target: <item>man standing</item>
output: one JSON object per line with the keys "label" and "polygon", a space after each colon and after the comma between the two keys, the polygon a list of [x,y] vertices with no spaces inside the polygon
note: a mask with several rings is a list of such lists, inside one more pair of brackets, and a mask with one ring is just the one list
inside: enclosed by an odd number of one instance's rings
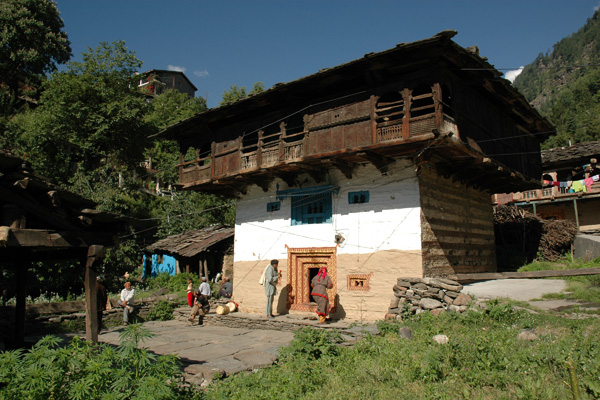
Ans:
{"label": "man standing", "polygon": [[131,282],[125,282],[124,288],[121,292],[119,306],[123,308],[123,320],[126,325],[129,321],[129,316],[133,311],[133,306],[135,291],[131,286]]}
{"label": "man standing", "polygon": [[272,311],[273,300],[275,295],[277,294],[277,290],[276,286],[280,277],[280,273],[278,271],[278,260],[272,260],[265,270],[265,281],[264,279],[265,292],[267,299],[266,308],[266,312],[267,318],[274,318]]}
{"label": "man standing", "polygon": [[199,291],[201,295],[205,296],[207,299],[211,297],[211,289],[210,285],[207,281],[206,277],[201,277],[202,282],[199,287]]}

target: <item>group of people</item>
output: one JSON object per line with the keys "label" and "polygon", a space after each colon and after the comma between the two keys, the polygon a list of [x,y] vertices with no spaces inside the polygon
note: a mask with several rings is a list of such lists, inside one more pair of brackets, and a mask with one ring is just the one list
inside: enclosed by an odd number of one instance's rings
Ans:
{"label": "group of people", "polygon": [[[198,324],[202,324],[203,318],[210,309],[209,300],[212,294],[211,287],[206,278],[202,276],[200,286],[195,291],[191,279],[187,279],[187,296],[188,304],[192,309],[188,319],[189,325],[193,325],[197,315],[199,319]],[[320,325],[326,322],[329,309],[329,301],[327,290],[334,286],[326,267],[321,267],[316,275],[311,279],[311,295],[317,306],[316,312]],[[273,311],[273,301],[277,291],[277,285],[281,278],[281,273],[278,269],[279,261],[274,259],[265,268],[259,282],[264,287],[267,300],[265,312],[268,319],[274,318]],[[118,306],[123,309],[123,323],[128,324],[133,309],[135,294],[135,290],[129,281],[124,283],[124,287],[121,291]],[[103,312],[106,308],[107,300],[107,295],[105,287],[98,282],[96,286],[97,296],[98,334],[101,329]],[[217,294],[217,298],[232,298],[233,285],[227,277],[223,277]]]}
{"label": "group of people", "polygon": [[[329,300],[327,290],[333,288],[333,283],[330,277],[327,273],[327,267],[323,266],[319,270],[317,274],[312,279],[310,284],[311,288],[311,296],[317,305],[316,312],[319,318],[319,324],[325,324],[329,310]],[[264,285],[266,298],[266,315],[268,319],[274,318],[272,310],[274,297],[277,293],[277,285],[281,277],[281,273],[278,269],[279,261],[275,259],[270,262],[265,269],[259,281],[260,285]]]}
{"label": "group of people", "polygon": [[[193,308],[188,319],[189,325],[194,325],[196,316],[200,318],[198,324],[202,325],[203,318],[210,309],[209,299],[211,298],[212,294],[211,286],[207,281],[206,277],[201,277],[201,283],[197,291],[193,289],[193,284],[191,279],[187,280],[188,285],[187,290],[188,305]],[[233,286],[227,277],[224,277],[221,282],[219,289],[217,293],[217,298],[231,298],[233,290]]]}

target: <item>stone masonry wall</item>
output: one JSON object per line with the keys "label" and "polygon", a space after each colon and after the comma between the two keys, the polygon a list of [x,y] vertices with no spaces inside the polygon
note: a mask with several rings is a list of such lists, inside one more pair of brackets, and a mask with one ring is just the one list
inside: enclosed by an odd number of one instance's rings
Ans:
{"label": "stone masonry wall", "polygon": [[461,292],[463,288],[458,282],[452,280],[439,278],[417,278],[419,277],[407,278],[402,277],[397,279],[397,284],[393,286],[394,295],[391,300],[386,319],[401,319],[402,314],[416,314],[429,311],[436,315],[442,312],[448,311],[455,312],[465,312],[472,300],[470,296]]}

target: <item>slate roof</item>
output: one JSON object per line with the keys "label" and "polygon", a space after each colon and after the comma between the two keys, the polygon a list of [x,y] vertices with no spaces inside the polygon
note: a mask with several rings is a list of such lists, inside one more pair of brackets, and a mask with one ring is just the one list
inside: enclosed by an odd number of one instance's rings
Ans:
{"label": "slate roof", "polygon": [[575,165],[586,164],[590,162],[590,158],[596,158],[600,161],[600,141],[593,142],[580,143],[567,147],[560,147],[541,151],[542,162],[542,166],[545,171],[555,169],[559,169],[562,167],[568,167],[570,168]]}
{"label": "slate roof", "polygon": [[146,250],[150,251],[191,258],[219,243],[234,236],[234,228],[225,226],[212,226],[199,230],[189,231],[181,234],[170,236],[155,243],[147,247]]}

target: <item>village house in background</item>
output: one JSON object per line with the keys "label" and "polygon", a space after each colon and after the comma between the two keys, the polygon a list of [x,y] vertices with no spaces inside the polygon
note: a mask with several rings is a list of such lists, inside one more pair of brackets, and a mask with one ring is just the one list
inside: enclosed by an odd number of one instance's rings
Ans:
{"label": "village house in background", "polygon": [[[475,48],[464,49],[451,40],[456,31],[445,31],[429,39],[404,44],[283,84],[277,84],[264,92],[200,114],[172,126],[159,135],[180,142],[180,185],[184,189],[237,197],[234,258],[234,298],[242,311],[264,313],[265,297],[258,280],[270,259],[278,259],[282,274],[275,303],[278,313],[314,311],[309,283],[321,266],[326,266],[334,284],[329,293],[333,317],[372,321],[383,317],[388,309],[393,287],[399,277],[445,277],[460,273],[496,271],[496,258],[491,193],[540,188],[541,162],[539,155],[540,144],[554,129]],[[190,147],[196,150],[194,159],[184,156]]]}
{"label": "village house in background", "polygon": [[[542,188],[519,192],[493,195],[492,200],[495,205],[514,205],[529,211],[544,219],[568,219],[573,221],[580,231],[600,231],[600,180],[594,180],[594,176],[599,176],[600,170],[596,163],[600,158],[600,141],[576,144],[572,146],[555,148],[541,151],[543,172],[540,176],[543,184]],[[585,186],[584,180],[588,178],[589,186]]]}
{"label": "village house in background", "polygon": [[203,229],[191,231],[165,238],[147,247],[144,257],[143,277],[154,277],[161,273],[167,273],[171,275],[184,272],[191,273],[211,279],[219,273],[227,277],[232,277],[234,231],[234,227],[218,226],[212,226]]}
{"label": "village house in background", "polygon": [[174,89],[180,92],[185,93],[191,98],[195,97],[195,93],[197,89],[184,73],[179,71],[162,70],[158,69],[153,69],[146,72],[138,74],[140,78],[138,86],[147,94],[153,97],[161,94],[168,89]]}
{"label": "village house in background", "polygon": [[[150,101],[155,97],[163,93],[168,89],[173,89],[185,94],[194,99],[197,89],[183,72],[157,69],[153,69],[137,75],[140,77],[138,86],[143,92],[147,94],[147,100]],[[172,196],[171,186],[165,187],[157,176],[157,171],[154,167],[152,157],[150,157],[141,164],[146,169],[146,174],[139,178],[142,180],[143,190],[152,195],[167,196]]]}

